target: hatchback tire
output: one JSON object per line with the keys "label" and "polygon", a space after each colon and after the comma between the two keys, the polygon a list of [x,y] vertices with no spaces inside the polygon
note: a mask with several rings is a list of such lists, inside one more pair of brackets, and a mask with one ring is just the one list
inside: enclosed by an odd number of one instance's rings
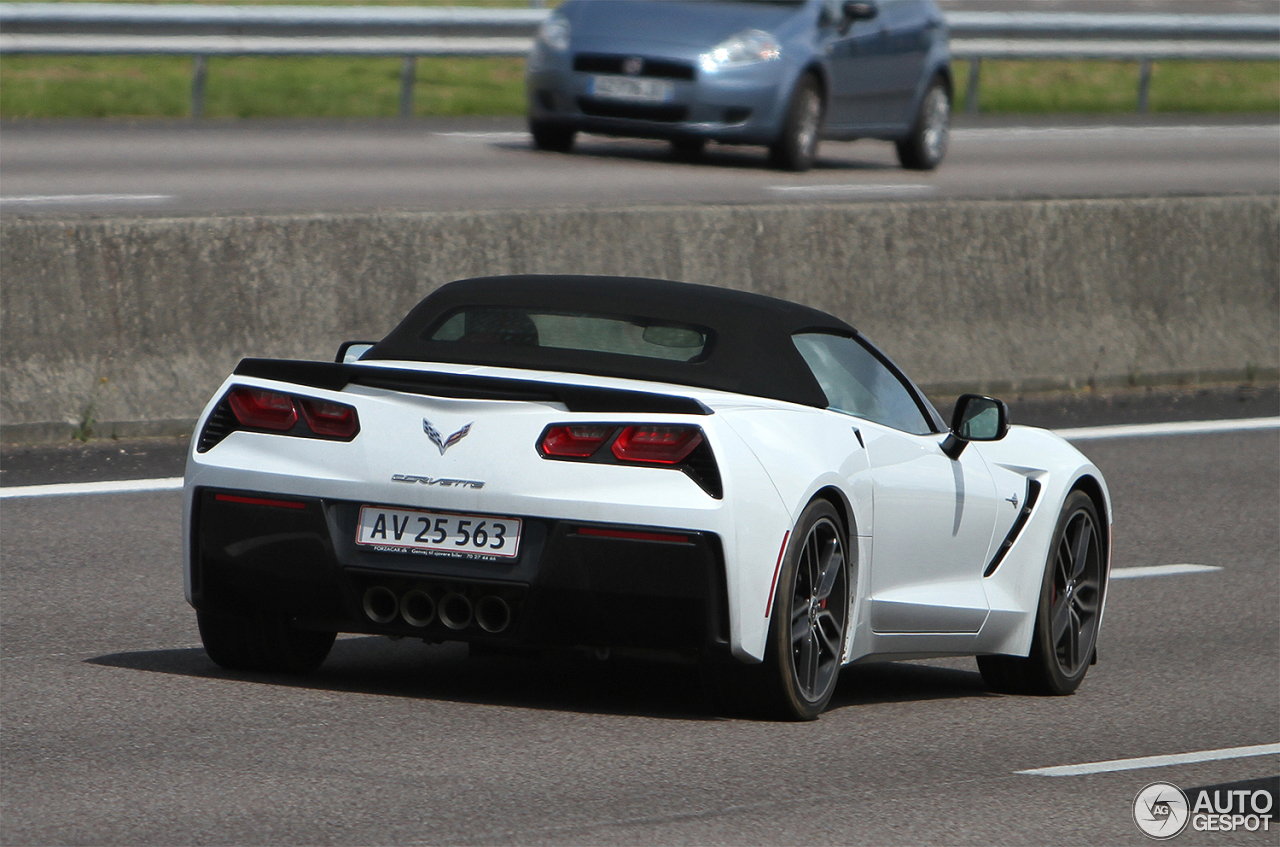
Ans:
{"label": "hatchback tire", "polygon": [[805,74],[797,84],[791,98],[783,128],[777,140],[769,149],[770,164],[779,169],[796,172],[804,172],[811,168],[815,159],[824,116],[822,95],[816,78],[811,74]]}
{"label": "hatchback tire", "polygon": [[534,147],[539,150],[566,153],[572,149],[576,136],[576,131],[571,127],[551,122],[531,120],[529,124],[529,130],[532,136]]}
{"label": "hatchback tire", "polygon": [[896,142],[897,155],[903,168],[914,170],[933,170],[940,164],[945,155],[949,139],[951,100],[947,85],[941,77],[935,77],[922,100],[910,134],[906,138]]}

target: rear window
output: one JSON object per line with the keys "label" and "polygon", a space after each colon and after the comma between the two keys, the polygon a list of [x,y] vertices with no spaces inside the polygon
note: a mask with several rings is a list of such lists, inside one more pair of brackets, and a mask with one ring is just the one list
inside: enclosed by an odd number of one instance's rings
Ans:
{"label": "rear window", "polygon": [[474,306],[460,308],[448,313],[421,336],[427,341],[498,347],[535,347],[626,355],[683,362],[702,361],[710,351],[712,333],[706,327],[646,319],[641,317],[530,309],[514,307]]}

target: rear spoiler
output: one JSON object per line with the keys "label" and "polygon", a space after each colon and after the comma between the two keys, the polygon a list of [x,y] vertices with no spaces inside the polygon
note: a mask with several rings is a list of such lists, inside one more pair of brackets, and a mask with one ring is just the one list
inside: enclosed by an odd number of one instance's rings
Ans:
{"label": "rear spoiler", "polygon": [[482,399],[561,403],[571,412],[711,415],[712,410],[695,398],[640,391],[542,382],[538,381],[314,361],[244,358],[235,369],[235,375],[253,377],[336,391],[352,384],[406,393],[464,399]]}

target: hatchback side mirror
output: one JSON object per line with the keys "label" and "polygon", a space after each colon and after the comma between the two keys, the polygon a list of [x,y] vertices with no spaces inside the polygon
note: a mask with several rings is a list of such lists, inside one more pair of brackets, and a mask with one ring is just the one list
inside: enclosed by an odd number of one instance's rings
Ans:
{"label": "hatchback side mirror", "polygon": [[350,363],[358,360],[374,346],[377,342],[359,341],[346,341],[341,344],[335,358],[335,362],[340,363]]}
{"label": "hatchback side mirror", "polygon": [[844,20],[842,24],[842,29],[847,30],[850,24],[857,21],[874,19],[879,14],[879,7],[875,0],[845,0],[841,7]]}
{"label": "hatchback side mirror", "polygon": [[965,394],[958,398],[951,422],[951,430],[941,446],[944,453],[953,460],[959,458],[969,441],[995,441],[1003,439],[1009,430],[1008,407],[1004,402],[994,398],[973,394]]}

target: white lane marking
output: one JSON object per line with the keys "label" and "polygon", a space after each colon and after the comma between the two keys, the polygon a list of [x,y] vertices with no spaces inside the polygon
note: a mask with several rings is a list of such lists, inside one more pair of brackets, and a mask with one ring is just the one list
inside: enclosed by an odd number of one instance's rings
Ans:
{"label": "white lane marking", "polygon": [[1280,744],[1265,744],[1177,754],[1153,756],[1015,771],[1019,774],[1055,777],[1093,774],[1169,766],[1183,764],[1280,754]]}
{"label": "white lane marking", "polygon": [[454,139],[468,140],[472,139],[487,140],[505,140],[528,139],[531,135],[526,131],[452,131],[431,133],[437,136]]}
{"label": "white lane marking", "polygon": [[935,186],[927,184],[856,184],[788,185],[773,185],[765,187],[768,191],[799,194],[886,194],[909,193],[925,193],[935,191]]}
{"label": "white lane marking", "polygon": [[57,195],[0,196],[0,203],[12,203],[37,205],[136,202],[162,202],[174,199],[172,195],[148,194],[67,194]]}
{"label": "white lane marking", "polygon": [[1280,125],[1251,125],[1217,126],[1192,125],[1188,126],[1131,126],[960,128],[950,130],[951,139],[986,141],[1032,137],[1043,137],[1069,139],[1144,138],[1167,140],[1172,136],[1203,137],[1218,139],[1234,138],[1251,139],[1255,138],[1280,139]]}
{"label": "white lane marking", "polygon": [[1267,417],[1230,420],[1220,420],[1086,427],[1055,430],[1056,434],[1069,441],[1078,441],[1113,438],[1154,436],[1180,434],[1207,434],[1280,428],[1280,417]]}
{"label": "white lane marking", "polygon": [[0,489],[0,499],[9,498],[61,496],[91,494],[168,491],[182,489],[184,481],[182,477],[171,478],[91,482],[22,486],[4,487]]}
{"label": "white lane marking", "polygon": [[1224,570],[1219,566],[1195,564],[1168,564],[1164,565],[1117,568],[1111,570],[1110,579],[1126,579],[1212,572]]}

